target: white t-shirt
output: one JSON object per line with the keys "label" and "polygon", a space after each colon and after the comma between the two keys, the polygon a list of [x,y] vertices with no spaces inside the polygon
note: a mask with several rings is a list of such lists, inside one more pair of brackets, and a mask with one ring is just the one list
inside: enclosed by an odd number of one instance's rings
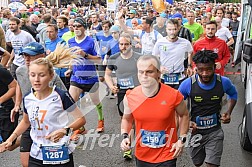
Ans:
{"label": "white t-shirt", "polygon": [[31,34],[25,31],[21,30],[21,32],[20,33],[16,35],[12,32],[5,38],[9,39],[5,41],[10,42],[11,42],[13,49],[14,53],[14,57],[13,64],[17,65],[18,66],[24,65],[25,63],[24,59],[22,55],[18,55],[21,53],[23,47],[29,43],[32,42],[36,42],[34,38],[33,38]]}
{"label": "white t-shirt", "polygon": [[[54,87],[52,92],[49,96],[42,100],[37,99],[34,94],[33,90],[27,95],[23,99],[24,111],[28,115],[31,126],[30,136],[33,142],[30,153],[32,157],[37,159],[42,160],[42,152],[40,146],[52,146],[63,145],[69,140],[69,136],[65,136],[56,143],[44,138],[56,130],[64,128],[68,123],[69,119],[68,118],[68,112],[71,112],[76,106],[74,101],[70,95],[67,91],[63,91],[59,89]],[[71,143],[68,147],[69,154],[74,151],[74,147]]]}
{"label": "white t-shirt", "polygon": [[230,19],[227,18],[223,18],[222,21],[221,25],[225,27],[229,27]]}
{"label": "white t-shirt", "polygon": [[134,35],[138,36],[141,40],[142,50],[142,54],[147,55],[151,55],[152,53],[153,48],[157,40],[162,38],[163,37],[159,32],[156,38],[155,37],[154,29],[153,31],[149,33],[145,32],[142,36],[142,38],[140,38],[142,33],[142,30],[134,30]]}
{"label": "white t-shirt", "polygon": [[218,29],[215,35],[216,36],[221,39],[222,39],[226,42],[229,41],[227,40],[233,37],[231,33],[228,28],[222,26],[219,30]]}
{"label": "white t-shirt", "polygon": [[184,71],[184,62],[185,58],[187,58],[188,53],[192,53],[193,51],[193,49],[191,43],[187,40],[183,38],[178,37],[178,40],[174,42],[171,42],[166,39],[166,37],[163,37],[157,41],[153,49],[152,55],[157,56],[159,55],[160,57],[161,66],[167,67],[168,73],[180,73]]}

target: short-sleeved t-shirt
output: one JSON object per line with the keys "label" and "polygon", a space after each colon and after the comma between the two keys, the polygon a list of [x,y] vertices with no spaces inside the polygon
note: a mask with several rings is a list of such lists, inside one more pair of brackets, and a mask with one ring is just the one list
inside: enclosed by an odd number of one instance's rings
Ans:
{"label": "short-sleeved t-shirt", "polygon": [[138,74],[137,67],[137,61],[141,55],[141,54],[134,52],[133,51],[133,56],[128,59],[123,59],[120,55],[120,53],[118,53],[109,58],[107,68],[108,68],[112,71],[115,70],[116,75],[117,79],[119,79],[132,78],[133,80],[134,86],[138,86],[139,84],[138,78],[137,75]]}
{"label": "short-sleeved t-shirt", "polygon": [[[48,135],[54,131],[65,127],[68,123],[68,113],[72,111],[76,108],[76,105],[70,94],[66,91],[63,91],[59,89],[54,87],[52,92],[49,96],[44,99],[40,100],[35,97],[33,90],[23,98],[24,112],[28,115],[31,126],[31,130],[30,135],[33,141],[33,143],[31,147],[30,156],[37,159],[42,160],[42,154],[41,150],[40,145],[45,146],[49,146],[62,145],[69,140],[68,136],[64,136],[59,142],[56,143],[44,138]],[[73,151],[74,148],[70,143],[69,148],[69,154]]]}
{"label": "short-sleeved t-shirt", "polygon": [[191,24],[186,23],[185,22],[184,27],[190,30],[192,38],[192,41],[197,41],[200,37],[201,34],[203,34],[203,30],[204,31],[202,26],[200,24],[196,23],[189,25]]}
{"label": "short-sleeved t-shirt", "polygon": [[[151,163],[158,163],[173,159],[174,152],[170,152],[172,145],[172,143],[176,143],[177,139],[177,131],[175,117],[175,109],[183,100],[182,94],[178,91],[166,85],[160,83],[160,88],[158,93],[153,97],[149,98],[144,95],[142,91],[142,87],[140,86],[126,92],[126,96],[128,103],[128,105],[133,115],[136,127],[136,134],[137,138],[136,142],[135,155],[139,160]],[[155,132],[164,131],[169,137],[169,142],[167,142],[168,138],[167,135],[165,140],[166,142],[164,146],[159,148],[153,148],[143,145],[142,137],[144,137],[140,133],[144,131],[151,132],[157,133]]]}
{"label": "short-sleeved t-shirt", "polygon": [[31,34],[25,31],[21,30],[21,32],[19,34],[15,35],[14,33],[10,33],[10,36],[8,37],[12,45],[15,57],[14,55],[13,65],[14,64],[18,66],[24,65],[25,63],[23,56],[19,54],[22,52],[22,48],[26,45],[31,42],[36,42],[34,38],[33,38]]}
{"label": "short-sleeved t-shirt", "polygon": [[222,28],[218,29],[215,35],[216,36],[221,39],[225,41],[226,43],[228,40],[228,39],[232,38],[232,35],[228,28],[224,27],[220,27]]}
{"label": "short-sleeved t-shirt", "polygon": [[[79,56],[73,60],[72,68],[73,72],[70,80],[79,84],[93,84],[97,82],[98,82],[98,77],[96,72],[96,68],[94,64],[94,62]],[[97,56],[97,53],[95,49],[95,44],[94,39],[88,36],[86,36],[83,40],[78,42],[75,38],[72,38],[68,41],[69,47],[73,47],[76,46],[81,48],[84,52],[94,56]]]}
{"label": "short-sleeved t-shirt", "polygon": [[152,53],[153,48],[157,40],[162,38],[163,37],[159,32],[157,36],[155,36],[154,30],[149,33],[145,32],[144,31],[144,34],[142,30],[134,30],[134,35],[138,36],[140,38],[142,47],[142,54],[147,55],[151,55]]}
{"label": "short-sleeved t-shirt", "polygon": [[192,53],[193,51],[193,49],[191,43],[187,40],[183,38],[178,37],[178,40],[174,42],[171,42],[166,39],[166,37],[163,37],[157,41],[153,49],[152,55],[156,56],[159,55],[160,57],[160,59],[161,65],[167,68],[169,73],[179,73],[184,71],[184,60],[188,57],[185,57],[186,53]]}

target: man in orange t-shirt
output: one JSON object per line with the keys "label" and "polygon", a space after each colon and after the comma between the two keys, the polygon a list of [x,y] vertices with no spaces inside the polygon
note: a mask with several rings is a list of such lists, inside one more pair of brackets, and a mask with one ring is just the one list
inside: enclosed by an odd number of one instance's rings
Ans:
{"label": "man in orange t-shirt", "polygon": [[[128,90],[124,99],[124,113],[121,125],[121,131],[123,138],[121,145],[122,150],[126,151],[130,149],[130,141],[128,133],[131,131],[133,121],[135,121],[136,129],[136,146],[135,150],[136,162],[137,167],[165,166],[172,167],[176,166],[176,158],[182,153],[189,126],[189,116],[182,94],[170,87],[159,82],[161,73],[160,70],[160,61],[154,56],[141,56],[137,62],[138,74],[138,78],[141,85],[132,90]],[[179,124],[180,130],[180,134],[178,139],[175,116],[176,112],[180,119]]]}

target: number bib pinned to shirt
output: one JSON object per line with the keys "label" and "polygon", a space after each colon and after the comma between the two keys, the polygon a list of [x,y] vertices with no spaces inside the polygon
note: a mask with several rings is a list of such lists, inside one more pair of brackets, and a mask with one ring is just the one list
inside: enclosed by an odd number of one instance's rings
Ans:
{"label": "number bib pinned to shirt", "polygon": [[70,161],[69,158],[69,156],[68,147],[64,145],[62,146],[42,146],[42,150],[43,164],[64,164]]}
{"label": "number bib pinned to shirt", "polygon": [[148,147],[153,148],[160,148],[165,146],[166,142],[166,137],[165,132],[164,130],[160,131],[154,131],[156,132],[149,131],[142,129],[141,130],[141,144],[142,144]]}
{"label": "number bib pinned to shirt", "polygon": [[119,79],[118,77],[118,82],[120,89],[125,89],[134,88],[134,86],[133,77],[128,77],[130,78],[123,78]]}
{"label": "number bib pinned to shirt", "polygon": [[173,73],[174,74],[165,74],[163,75],[164,83],[165,84],[179,84],[179,76],[181,75],[177,74]]}
{"label": "number bib pinned to shirt", "polygon": [[203,117],[198,116],[197,115],[196,120],[197,128],[200,129],[207,129],[211,128],[215,126],[217,126],[217,115],[215,112],[215,114],[207,116],[201,116]]}

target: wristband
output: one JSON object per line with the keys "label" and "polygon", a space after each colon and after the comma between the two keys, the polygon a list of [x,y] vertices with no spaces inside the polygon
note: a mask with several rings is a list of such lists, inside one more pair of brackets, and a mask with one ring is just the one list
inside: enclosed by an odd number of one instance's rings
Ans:
{"label": "wristband", "polygon": [[192,67],[192,65],[190,64],[188,64],[188,67]]}
{"label": "wristband", "polygon": [[129,138],[129,137],[128,133],[124,133],[122,134],[123,138],[123,139],[128,138]]}
{"label": "wristband", "polygon": [[88,54],[86,52],[84,58],[87,58],[88,56]]}

